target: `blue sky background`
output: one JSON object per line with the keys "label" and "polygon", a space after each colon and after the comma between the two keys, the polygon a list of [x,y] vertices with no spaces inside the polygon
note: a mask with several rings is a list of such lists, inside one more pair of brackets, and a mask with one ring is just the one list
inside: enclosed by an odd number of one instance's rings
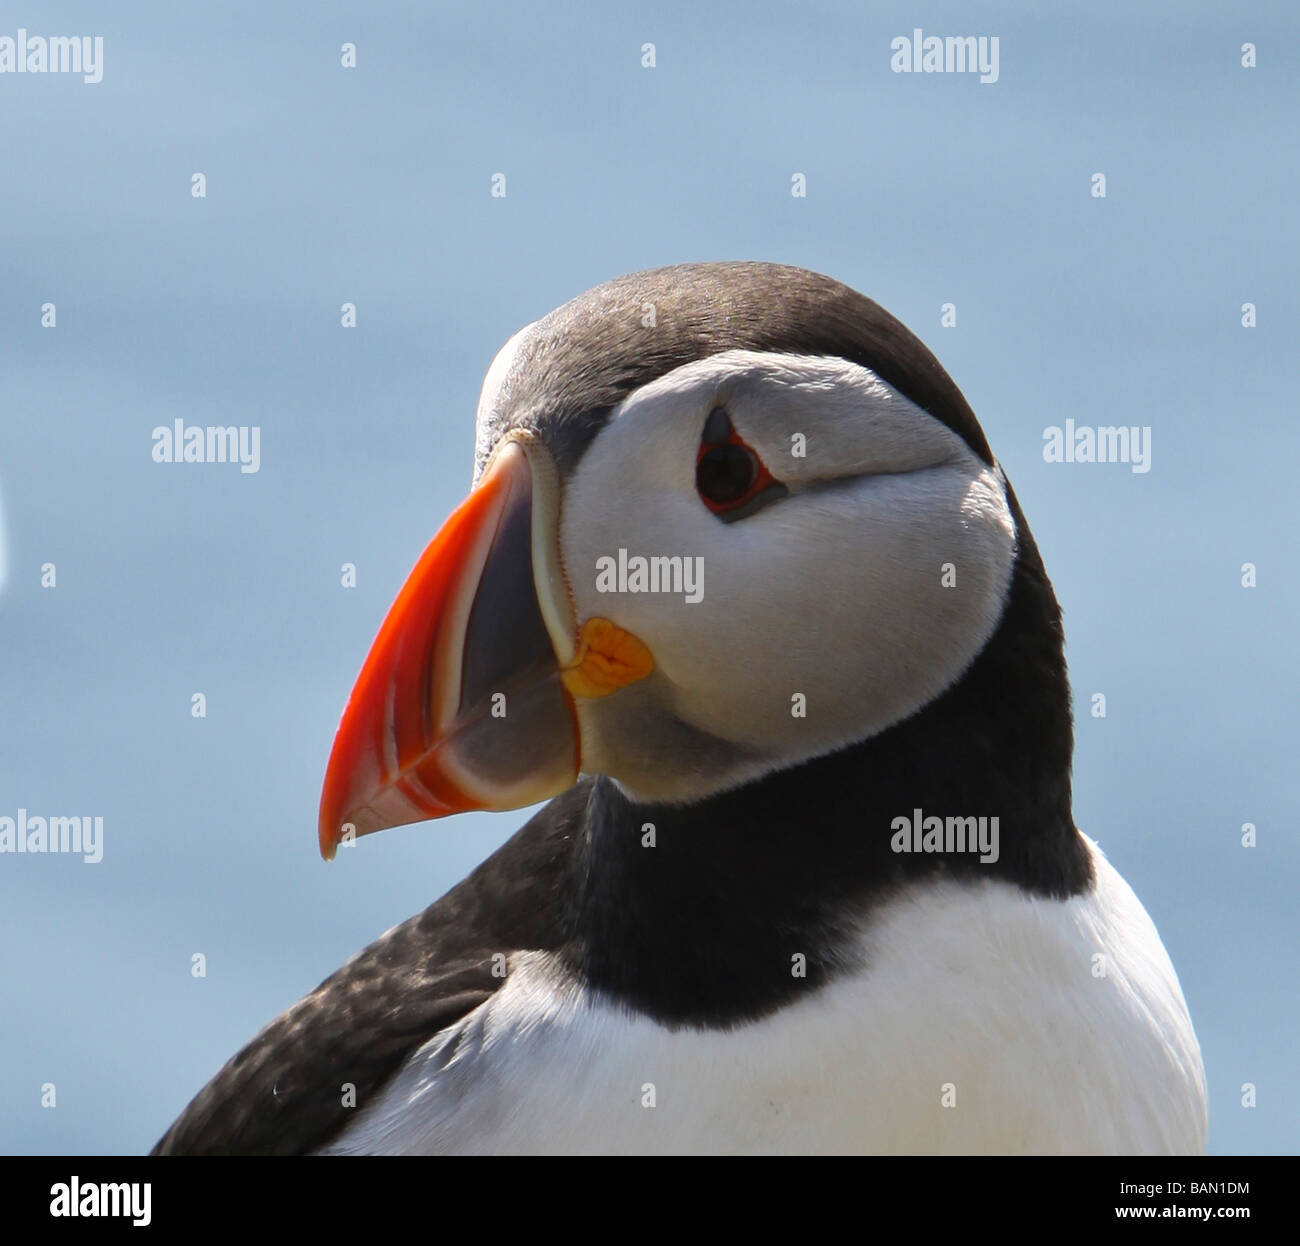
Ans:
{"label": "blue sky background", "polygon": [[[932,346],[970,400],[1017,490],[1064,608],[1077,705],[1076,813],[1147,904],[1178,968],[1206,1056],[1215,1152],[1297,1150],[1297,675],[1297,105],[1300,22],[1292,5],[759,4],[711,14],[694,5],[610,5],[233,4],[196,12],[177,5],[0,4],[0,34],[102,34],[104,79],[0,74],[0,496],[9,580],[0,596],[0,814],[101,814],[105,859],[0,856],[0,1151],[141,1152],[237,1046],[365,943],[433,900],[521,824],[524,814],[471,815],[376,836],[327,867],[315,851],[318,790],[338,716],[379,621],[411,564],[470,482],[476,392],[493,353],[516,328],[593,284],[633,269],[691,260],[758,257],[831,273],[881,302]],[[154,464],[151,429],[174,421],[261,426],[262,470]],[[998,35],[1001,79],[890,73],[890,39],[918,25],[928,33]],[[1153,469],[1044,463],[1042,430],[1064,422],[1151,425]],[[1086,716],[1092,692],[1107,693],[1108,718]],[[342,562],[358,564],[357,589],[339,587]],[[1258,44],[1258,69],[1239,66],[1244,41]],[[358,68],[339,67],[343,42],[358,44]],[[358,328],[340,328],[342,302],[357,304]],[[1258,564],[1258,588],[1240,587],[1242,563]],[[1090,196],[1092,173],[1107,174],[1108,198]],[[791,198],[792,173],[807,174],[807,199]],[[193,692],[206,693],[208,718],[190,717]],[[1258,328],[1240,326],[1245,301],[1258,304]],[[207,175],[207,199],[190,197],[193,172]],[[643,42],[656,43],[658,68],[641,68]],[[1258,848],[1239,846],[1246,821],[1258,825]],[[57,564],[57,589],[39,585],[44,562]],[[507,198],[489,196],[493,173],[507,174]],[[57,304],[57,329],[40,327],[44,302]],[[207,978],[190,977],[192,953],[206,954]],[[41,1109],[44,1082],[57,1084],[57,1108]],[[940,328],[940,304],[951,301],[959,324]],[[1257,1085],[1258,1107],[1239,1105],[1244,1082]]]}

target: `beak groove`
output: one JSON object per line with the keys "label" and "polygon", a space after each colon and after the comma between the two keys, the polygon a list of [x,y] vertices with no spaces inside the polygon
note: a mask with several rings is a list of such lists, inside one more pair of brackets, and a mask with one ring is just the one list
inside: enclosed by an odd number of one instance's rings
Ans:
{"label": "beak groove", "polygon": [[561,674],[576,652],[573,612],[558,558],[558,479],[548,452],[535,438],[517,434],[503,442],[479,483],[429,544],[395,599],[370,650],[340,721],[323,785],[318,830],[321,855],[331,860],[339,844],[378,830],[469,810],[517,808],[559,793],[576,781],[580,763],[576,710]]}

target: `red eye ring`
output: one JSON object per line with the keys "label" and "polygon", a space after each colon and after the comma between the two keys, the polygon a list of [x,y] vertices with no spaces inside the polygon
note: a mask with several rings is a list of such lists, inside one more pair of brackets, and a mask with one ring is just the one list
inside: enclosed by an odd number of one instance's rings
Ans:
{"label": "red eye ring", "polygon": [[697,454],[696,471],[697,494],[711,512],[729,522],[745,517],[768,503],[786,495],[788,491],[770,472],[757,454],[736,432],[725,410],[719,406],[712,411],[705,425]]}

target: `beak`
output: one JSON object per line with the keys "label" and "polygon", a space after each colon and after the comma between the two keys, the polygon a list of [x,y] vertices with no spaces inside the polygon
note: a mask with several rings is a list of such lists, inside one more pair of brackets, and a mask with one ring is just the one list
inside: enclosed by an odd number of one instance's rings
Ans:
{"label": "beak", "polygon": [[558,561],[559,481],[552,458],[539,440],[518,435],[502,444],[480,482],[429,544],[385,618],[344,710],[325,776],[320,807],[319,840],[322,857],[332,859],[340,841],[379,830],[470,810],[518,808],[562,792],[576,781],[580,766],[580,732],[564,669],[582,660],[572,607]]}

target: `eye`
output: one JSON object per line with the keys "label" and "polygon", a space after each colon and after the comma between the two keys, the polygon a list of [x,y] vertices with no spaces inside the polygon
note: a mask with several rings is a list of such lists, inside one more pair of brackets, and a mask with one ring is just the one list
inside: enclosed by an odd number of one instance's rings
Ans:
{"label": "eye", "polygon": [[787,488],[773,477],[756,453],[737,435],[725,410],[719,407],[712,411],[705,425],[697,457],[696,484],[698,494],[708,509],[727,523],[744,518],[788,493]]}
{"label": "eye", "polygon": [[760,465],[755,455],[747,447],[725,443],[703,448],[697,466],[697,487],[704,501],[720,507],[735,505],[747,495],[758,477]]}

